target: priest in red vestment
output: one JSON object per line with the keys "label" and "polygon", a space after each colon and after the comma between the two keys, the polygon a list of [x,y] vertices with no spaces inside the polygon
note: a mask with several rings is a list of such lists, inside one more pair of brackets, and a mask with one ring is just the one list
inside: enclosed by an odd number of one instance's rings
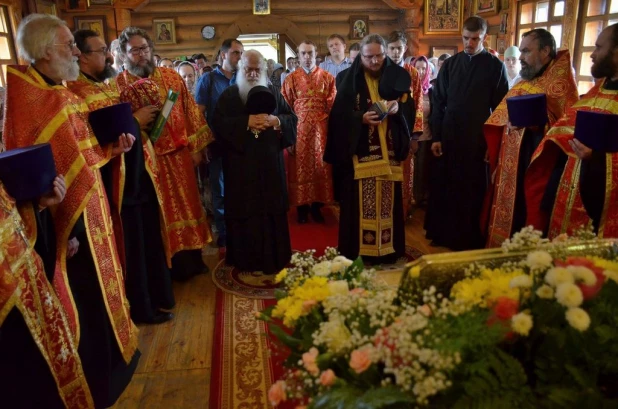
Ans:
{"label": "priest in red vestment", "polygon": [[291,154],[288,159],[288,184],[290,205],[298,207],[298,223],[306,223],[310,209],[312,218],[316,222],[324,222],[320,207],[333,201],[333,194],[332,171],[331,166],[323,161],[328,131],[328,122],[330,113],[336,94],[335,79],[331,74],[316,66],[317,47],[312,41],[303,41],[298,48],[301,66],[287,77],[282,87],[282,93],[287,103],[291,106],[298,117],[297,137],[295,145],[289,150]]}
{"label": "priest in red vestment", "polygon": [[[598,80],[595,86],[568,110],[565,116],[554,124],[535,152],[526,179],[526,196],[543,197],[548,191],[553,199],[548,218],[534,220],[529,218],[528,222],[541,230],[548,230],[548,238],[554,238],[563,233],[571,234],[577,229],[591,225],[600,237],[618,237],[618,154],[599,150],[593,150],[574,137],[576,116],[578,111],[588,111],[618,115],[618,24],[613,24],[602,31],[596,42],[595,50],[592,54],[592,76]],[[597,134],[598,137],[616,138],[615,134]],[[547,179],[549,183],[541,183]]]}
{"label": "priest in red vestment", "polygon": [[211,132],[180,75],[172,69],[156,67],[153,59],[154,45],[146,31],[136,27],[128,27],[119,35],[120,47],[123,54],[126,68],[116,79],[120,93],[144,79],[148,79],[157,85],[158,101],[148,101],[162,107],[170,89],[178,93],[178,99],[173,108],[161,135],[153,145],[160,174],[159,184],[162,195],[162,219],[167,231],[164,239],[167,260],[171,260],[173,277],[182,280],[198,274],[206,268],[201,261],[201,248],[213,240],[199,196],[198,186],[194,168],[202,161],[204,147],[213,140]]}
{"label": "priest in red vestment", "polygon": [[[125,293],[122,261],[117,249],[124,244],[118,243],[107,197],[99,170],[115,156],[129,150],[134,140],[132,135],[120,135],[119,146],[100,146],[87,121],[88,108],[84,101],[62,85],[62,80],[75,80],[79,73],[77,58],[80,54],[73,37],[65,22],[52,15],[32,14],[24,19],[18,29],[18,45],[24,59],[31,62],[31,66],[10,66],[7,71],[6,112],[3,135],[7,150],[47,142],[51,144],[57,173],[66,175],[66,195],[62,203],[54,206],[51,213],[55,232],[56,262],[53,284],[56,293],[66,312],[69,327],[75,340],[94,402],[97,407],[111,407],[130,381],[140,355],[137,349],[137,329],[130,318],[128,302]],[[34,219],[32,206],[24,206],[22,216],[27,222]],[[39,237],[39,232],[32,228],[30,237]]]}
{"label": "priest in red vestment", "polygon": [[[50,281],[53,277],[54,270],[46,272],[43,262],[34,249],[34,243],[20,215],[15,201],[8,193],[0,180],[0,230],[2,237],[0,244],[0,371],[3,375],[3,380],[0,384],[0,403],[6,408],[43,407],[51,409],[70,407],[94,408],[92,397],[84,375],[76,344],[67,321],[65,311],[55,294]],[[63,177],[56,177],[54,193],[37,201],[38,209],[60,203],[67,192]],[[36,394],[32,390],[32,385],[36,385]]]}
{"label": "priest in red vestment", "polygon": [[[524,178],[535,150],[547,131],[563,116],[567,109],[578,100],[578,92],[571,68],[571,60],[568,50],[556,52],[556,43],[551,33],[543,29],[535,29],[524,34],[520,45],[522,65],[521,79],[507,94],[485,123],[484,132],[487,143],[491,172],[495,173],[494,182],[488,189],[482,221],[487,226],[487,247],[497,247],[526,225],[527,214],[532,218],[541,211],[541,204],[537,201],[527,201],[524,192]],[[531,94],[546,94],[548,124],[542,129],[509,127],[509,116],[506,99]]]}
{"label": "priest in red vestment", "polygon": [[[165,322],[173,318],[173,314],[165,310],[173,309],[175,303],[170,272],[166,263],[164,240],[167,230],[160,224],[161,204],[163,197],[159,181],[159,174],[150,140],[144,132],[137,147],[122,155],[124,160],[122,189],[111,189],[115,192],[120,190],[119,196],[114,196],[114,203],[123,227],[119,233],[124,233],[126,268],[126,280],[127,296],[131,305],[131,316],[134,322],[155,324]],[[116,74],[112,66],[113,58],[103,39],[92,30],[79,30],[74,33],[77,46],[82,53],[79,58],[80,74],[77,80],[68,82],[66,87],[85,100],[91,112],[106,107],[121,103],[116,84],[112,77]],[[139,108],[133,115],[142,130],[148,130],[158,111],[156,107],[150,105]],[[104,180],[115,179],[108,176],[105,167],[102,171]]]}

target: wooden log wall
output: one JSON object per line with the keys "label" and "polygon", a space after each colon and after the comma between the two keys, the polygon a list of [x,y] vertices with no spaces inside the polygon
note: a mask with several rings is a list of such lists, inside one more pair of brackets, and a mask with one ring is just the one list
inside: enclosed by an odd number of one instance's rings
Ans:
{"label": "wooden log wall", "polygon": [[[230,0],[224,1],[204,0],[200,1],[174,0],[152,0],[146,6],[131,14],[131,24],[147,30],[152,35],[152,19],[175,18],[177,43],[173,45],[157,45],[157,53],[163,56],[173,57],[201,52],[209,56],[215,54],[224,38],[222,38],[228,28],[237,22],[252,16],[252,0]],[[319,54],[327,54],[326,40],[330,34],[337,33],[343,35],[349,46],[353,41],[348,39],[349,29],[349,16],[354,15],[369,16],[369,32],[385,35],[394,30],[402,30],[402,11],[391,8],[381,0],[348,0],[336,2],[321,0],[314,1],[298,0],[271,0],[271,16],[280,18],[288,24],[280,24],[281,31],[273,31],[282,34],[288,34],[291,24],[319,46]],[[269,16],[255,16],[251,24],[242,26],[242,34],[266,33],[261,31],[260,19],[266,20]],[[205,24],[215,26],[216,35],[213,40],[203,40],[200,31]],[[277,28],[277,23],[267,25],[267,29]]]}

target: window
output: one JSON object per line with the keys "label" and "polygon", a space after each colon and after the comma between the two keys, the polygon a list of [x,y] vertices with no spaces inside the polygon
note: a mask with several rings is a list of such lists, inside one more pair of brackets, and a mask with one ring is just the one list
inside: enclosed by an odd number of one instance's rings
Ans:
{"label": "window", "polygon": [[[543,28],[551,32],[554,36],[558,48],[561,47],[564,14],[565,10],[565,0],[553,0],[527,1],[525,0],[518,3],[518,13],[517,30],[518,36],[515,41],[516,45],[520,44],[523,33],[527,32],[533,29],[539,28]],[[618,0],[613,1],[618,2]]]}
{"label": "window", "polygon": [[16,63],[13,38],[10,27],[8,15],[8,9],[4,6],[0,6],[0,87],[6,87],[6,76],[7,66]]}
{"label": "window", "polygon": [[580,13],[584,13],[578,20],[578,27],[575,44],[576,44],[575,52],[573,57],[577,75],[576,77],[579,94],[586,94],[594,85],[594,81],[590,71],[592,65],[591,56],[596,40],[604,28],[618,21],[618,0],[585,0],[580,9]]}

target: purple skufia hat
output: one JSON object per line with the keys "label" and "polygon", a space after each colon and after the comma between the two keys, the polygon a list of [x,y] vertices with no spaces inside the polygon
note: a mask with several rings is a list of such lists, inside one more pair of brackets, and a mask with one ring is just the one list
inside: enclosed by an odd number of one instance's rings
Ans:
{"label": "purple skufia hat", "polygon": [[89,117],[89,122],[92,128],[94,134],[101,146],[116,142],[118,141],[119,137],[122,133],[130,133],[135,136],[139,136],[139,130],[133,116],[131,108],[131,103],[121,103],[103,108],[90,112]]}
{"label": "purple skufia hat", "polygon": [[276,109],[276,100],[270,89],[264,86],[255,86],[248,93],[246,106],[247,110],[250,115],[265,114],[272,114]]}
{"label": "purple skufia hat", "polygon": [[22,148],[13,149],[0,154],[0,179],[4,185],[8,193],[17,201],[29,201],[37,198],[49,192],[53,187],[53,182],[57,174],[51,147],[50,143],[45,143]]}
{"label": "purple skufia hat", "polygon": [[594,112],[590,111],[578,110],[576,116],[576,120],[574,136],[578,140],[585,145],[595,151],[604,152],[618,152],[618,115],[613,114]]}
{"label": "purple skufia hat", "polygon": [[547,114],[547,109],[546,94],[531,94],[507,98],[506,100],[509,118],[512,126],[518,128],[522,128],[535,126],[544,127],[548,121]]}

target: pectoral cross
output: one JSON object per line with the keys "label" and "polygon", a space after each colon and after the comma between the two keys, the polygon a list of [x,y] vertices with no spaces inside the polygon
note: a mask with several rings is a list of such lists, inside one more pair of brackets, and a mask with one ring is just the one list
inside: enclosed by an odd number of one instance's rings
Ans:
{"label": "pectoral cross", "polygon": [[25,232],[25,229],[21,222],[20,222],[14,217],[13,217],[16,230],[16,232],[20,235],[27,247],[29,247],[30,244]]}

